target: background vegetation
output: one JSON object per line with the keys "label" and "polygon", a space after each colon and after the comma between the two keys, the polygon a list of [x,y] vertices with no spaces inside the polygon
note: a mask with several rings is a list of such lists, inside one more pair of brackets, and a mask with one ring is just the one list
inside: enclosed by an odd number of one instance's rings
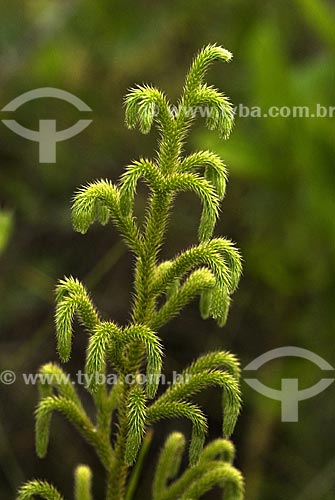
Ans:
{"label": "background vegetation", "polygon": [[[81,97],[93,110],[93,122],[82,134],[58,145],[56,165],[38,164],[38,145],[17,136],[0,124],[0,371],[35,372],[41,363],[56,360],[53,322],[55,281],[68,273],[80,277],[91,291],[99,308],[117,321],[126,322],[131,298],[132,260],[113,229],[97,227],[84,237],[73,232],[70,221],[70,198],[79,185],[98,178],[116,179],[129,161],[141,155],[152,155],[156,136],[144,136],[123,126],[123,96],[131,85],[145,81],[165,89],[171,99],[179,95],[182,79],[195,51],[209,42],[219,43],[234,53],[236,59],[228,66],[217,65],[211,70],[210,79],[230,96],[233,102],[253,106],[334,105],[334,10],[326,0],[287,0],[277,1],[207,0],[156,2],[152,0],[48,1],[2,1],[0,64],[0,107],[27,90],[47,86],[61,88]],[[196,303],[164,330],[165,373],[180,369],[199,353],[220,347],[238,353],[243,365],[270,349],[291,344],[312,350],[334,365],[332,291],[334,284],[334,121],[330,118],[238,118],[230,141],[222,141],[199,125],[192,133],[190,149],[211,149],[223,156],[230,170],[230,180],[218,232],[236,241],[244,257],[244,276],[234,301],[227,326],[222,331],[212,322],[200,320]],[[244,409],[233,438],[238,450],[237,463],[246,476],[247,500],[331,500],[334,489],[334,387],[299,405],[299,423],[280,423],[280,402],[267,400],[243,383]],[[70,498],[74,465],[80,461],[94,466],[96,498],[102,498],[102,472],[87,448],[62,418],[55,417],[48,457],[41,462],[34,453],[33,412],[37,399],[36,388],[24,385],[20,376],[13,386],[0,385],[0,488],[2,500],[12,499],[19,483],[36,476],[51,480]],[[166,258],[194,242],[200,205],[185,194],[179,198],[163,253]],[[30,102],[16,112],[15,120],[35,130],[39,119],[55,117],[59,129],[72,125],[80,116],[74,108],[55,99]],[[280,387],[280,378],[298,377],[302,388],[316,383],[324,374],[308,362],[284,359],[265,366],[258,376],[269,386]],[[189,431],[187,424],[175,421],[158,426],[146,463],[141,498],[146,498],[157,452],[169,430],[180,428]],[[220,433],[220,395],[214,390],[198,399],[208,409],[212,438]],[[74,355],[66,369],[72,374],[81,369],[85,344],[82,336],[75,338]],[[146,193],[142,185],[138,213],[142,217]]]}

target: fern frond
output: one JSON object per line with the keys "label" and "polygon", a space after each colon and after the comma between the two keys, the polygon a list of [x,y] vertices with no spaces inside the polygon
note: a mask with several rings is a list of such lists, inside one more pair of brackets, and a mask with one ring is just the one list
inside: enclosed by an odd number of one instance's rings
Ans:
{"label": "fern frond", "polygon": [[241,272],[241,259],[238,252],[230,241],[223,238],[218,238],[210,241],[202,243],[187,250],[178,255],[173,261],[169,261],[164,267],[159,266],[155,281],[153,285],[153,293],[158,295],[162,292],[177,279],[181,279],[185,274],[199,266],[207,265],[217,279],[219,285],[227,288],[233,293],[238,283]]}
{"label": "fern frond", "polygon": [[215,285],[215,278],[212,272],[205,268],[200,268],[191,273],[182,286],[180,286],[174,294],[170,296],[163,306],[158,311],[154,316],[151,323],[152,328],[156,330],[161,327],[180,312],[182,308],[186,306],[190,302],[204,291],[213,288]]}
{"label": "fern frond", "polygon": [[34,480],[27,483],[20,488],[17,495],[16,500],[34,500],[36,494],[46,500],[64,500],[63,496],[56,490],[57,489],[45,481]]}
{"label": "fern frond", "polygon": [[158,399],[158,403],[165,404],[178,400],[187,400],[192,396],[201,390],[211,386],[218,386],[222,388],[223,392],[223,435],[229,438],[234,429],[241,407],[241,395],[238,383],[233,376],[225,372],[217,370],[211,371],[204,371],[196,373],[188,373],[186,370],[183,374],[182,382],[177,382],[169,387],[162,396]]}
{"label": "fern frond", "polygon": [[228,171],[222,159],[217,155],[209,151],[200,151],[187,156],[183,159],[180,166],[180,170],[183,172],[196,172],[203,168],[205,169],[205,178],[213,184],[221,201],[225,194],[226,187],[228,176]]}
{"label": "fern frond", "polygon": [[208,71],[210,64],[217,60],[220,61],[229,62],[232,58],[231,52],[215,44],[210,44],[205,47],[203,47],[195,57],[186,78],[183,94],[183,100],[190,98],[197,89],[202,83],[207,71]]}
{"label": "fern frond", "polygon": [[209,318],[210,316],[210,309],[212,297],[212,289],[209,289],[202,292],[201,292],[200,296],[199,307],[201,317],[205,320]]}
{"label": "fern frond", "polygon": [[127,439],[125,455],[125,460],[128,465],[131,465],[135,460],[142,442],[145,430],[146,412],[146,397],[144,392],[141,387],[136,385],[136,386],[132,388],[129,394],[127,404],[127,426],[128,430],[127,435]]}
{"label": "fern frond", "polygon": [[218,129],[221,136],[225,138],[229,136],[233,123],[234,114],[232,106],[226,97],[211,87],[203,84],[204,77],[211,63],[216,60],[226,61],[227,62],[231,60],[232,54],[221,47],[214,45],[209,45],[201,50],[195,58],[186,79],[182,95],[178,107],[178,125],[184,133],[190,126],[195,117],[196,113],[192,112],[190,114],[190,109],[194,111],[198,107],[206,107],[206,114],[207,118],[206,123],[207,127],[211,130]]}
{"label": "fern frond", "polygon": [[[218,278],[218,282],[213,289],[202,294],[200,305],[200,309],[203,317],[206,318],[211,314],[217,320],[220,326],[224,325],[227,318],[230,302],[230,294],[236,290],[242,273],[242,260],[239,252],[230,240],[223,238],[215,238],[204,244],[194,248],[192,258],[196,257],[205,259],[206,254],[212,269]],[[219,255],[222,263],[212,262],[216,254],[216,261],[218,261],[217,255]],[[213,267],[215,263],[216,267]]]}
{"label": "fern frond", "polygon": [[72,217],[74,229],[79,232],[86,233],[91,224],[97,220],[104,224],[108,222],[109,217],[112,217],[116,225],[130,248],[136,253],[140,253],[141,247],[141,236],[133,216],[123,216],[120,209],[120,195],[116,186],[109,181],[100,180],[80,188],[74,198],[72,209]]}
{"label": "fern frond", "polygon": [[65,362],[69,360],[71,352],[72,336],[73,330],[72,323],[76,313],[80,322],[91,334],[100,320],[98,314],[85,288],[77,279],[70,277],[59,281],[56,291],[56,297],[57,301],[55,317],[58,349],[59,355],[62,361]]}
{"label": "fern frond", "polygon": [[223,368],[229,372],[237,380],[239,380],[241,371],[239,362],[235,355],[225,351],[214,351],[201,356],[198,358],[181,373],[182,376],[193,375],[193,374],[202,373],[203,371],[214,370],[218,369]]}
{"label": "fern frond", "polygon": [[146,389],[147,396],[151,399],[155,396],[159,383],[160,379],[163,353],[161,343],[153,330],[144,325],[132,325],[126,328],[125,328],[121,337],[121,342],[123,347],[129,347],[129,343],[136,343],[140,342],[145,347],[147,358]]}
{"label": "fern frond", "polygon": [[242,272],[242,258],[240,253],[232,241],[226,238],[216,238],[212,239],[210,243],[212,248],[219,252],[224,260],[228,265],[231,275],[231,280],[228,289],[229,289],[229,293],[233,293],[237,288]]}
{"label": "fern frond", "polygon": [[231,302],[230,296],[226,288],[218,285],[213,288],[211,292],[211,299],[210,312],[211,316],[215,319],[220,327],[223,327],[226,323],[228,315]]}
{"label": "fern frond", "polygon": [[176,276],[170,277],[169,281],[164,278],[168,275],[168,272],[173,264],[173,260],[168,260],[160,263],[155,269],[154,274],[154,278],[151,292],[154,296],[158,296],[163,291],[168,299],[175,294],[178,290],[180,286],[180,277]]}
{"label": "fern frond", "polygon": [[119,348],[120,338],[122,331],[115,323],[109,322],[101,322],[96,328],[94,333],[90,338],[87,350],[85,369],[88,376],[88,389],[94,392],[96,389],[96,379],[99,374],[105,374],[107,353],[113,358],[111,360],[116,367],[120,369],[122,363],[120,350]]}
{"label": "fern frond", "polygon": [[169,486],[161,496],[159,500],[173,500],[177,499],[188,500],[195,500],[199,498],[214,487],[218,486],[224,489],[224,494],[223,498],[226,500],[243,500],[243,492],[244,488],[242,476],[238,470],[233,467],[228,463],[215,461],[199,461],[199,463],[185,471],[182,476]]}
{"label": "fern frond", "polygon": [[203,447],[207,431],[207,420],[200,408],[193,404],[183,401],[174,401],[162,402],[161,404],[159,400],[147,408],[147,423],[153,423],[163,418],[168,418],[183,417],[189,419],[192,423],[193,426],[192,431],[192,436],[189,451],[189,457],[190,465],[194,465],[198,460]]}
{"label": "fern frond", "polygon": [[223,488],[224,492],[223,500],[243,500],[244,494],[244,485],[243,478],[240,472],[229,464],[220,464],[218,463],[209,468],[207,472],[195,480],[180,498],[180,500],[196,500],[203,496],[207,492],[216,486]]}
{"label": "fern frond", "polygon": [[235,456],[235,450],[234,446],[230,440],[219,438],[209,443],[203,450],[198,463],[209,462],[214,460],[218,460],[232,464]]}
{"label": "fern frond", "polygon": [[78,304],[78,309],[81,316],[81,320],[84,326],[89,330],[94,328],[99,321],[99,317],[95,307],[91,301],[90,296],[85,287],[77,278],[70,276],[65,278],[58,281],[56,288],[56,302],[58,303],[65,299],[68,296],[80,297],[82,302]]}
{"label": "fern frond", "polygon": [[183,434],[178,432],[173,432],[168,437],[160,453],[154,476],[153,487],[153,500],[160,500],[162,495],[167,487],[167,482],[172,479],[178,474],[186,442]]}
{"label": "fern frond", "polygon": [[142,176],[152,189],[156,189],[162,186],[163,179],[156,165],[152,162],[146,159],[140,159],[127,167],[126,170],[122,175],[120,181],[120,207],[122,215],[129,215],[132,210],[138,180],[139,180]]}
{"label": "fern frond", "polygon": [[91,470],[88,466],[84,465],[78,465],[75,470],[75,481],[74,494],[75,500],[93,500],[92,491],[92,474]]}
{"label": "fern frond", "polygon": [[178,173],[170,176],[166,181],[168,189],[175,193],[182,191],[193,191],[201,200],[203,205],[207,206],[217,218],[219,211],[219,198],[212,185],[212,184],[202,177],[195,173]]}
{"label": "fern frond", "polygon": [[36,451],[38,456],[42,458],[46,455],[49,439],[50,424],[52,412],[57,411],[65,415],[69,421],[73,423],[76,427],[89,443],[96,444],[96,434],[93,426],[88,416],[84,413],[83,409],[78,407],[74,402],[61,396],[50,396],[41,400],[38,405],[35,413],[36,421],[36,427],[35,431],[36,435]]}
{"label": "fern frond", "polygon": [[154,120],[163,128],[167,125],[171,118],[170,106],[164,94],[154,87],[147,85],[139,85],[130,90],[125,99],[125,104],[126,110],[125,117],[126,125],[130,128],[134,128],[138,125],[141,132],[147,134],[150,130]]}
{"label": "fern frond", "polygon": [[204,204],[200,221],[198,233],[199,241],[204,242],[209,241],[213,233],[216,224],[217,218],[216,216],[207,204]]}
{"label": "fern frond", "polygon": [[220,137],[228,139],[232,130],[234,122],[234,111],[233,106],[226,96],[211,86],[205,84],[200,86],[194,94],[192,101],[193,106],[201,107],[207,110],[206,126],[210,130],[218,130]]}
{"label": "fern frond", "polygon": [[[238,362],[231,353],[219,352],[207,354],[195,361],[182,372],[182,379],[168,388],[155,402],[147,402],[156,395],[161,375],[163,349],[156,332],[194,298],[200,296],[200,309],[203,317],[214,317],[221,326],[226,322],[232,292],[236,290],[242,272],[241,255],[230,240],[212,237],[219,216],[220,202],[226,192],[227,168],[218,156],[208,151],[199,151],[184,157],[183,151],[186,135],[198,112],[206,118],[206,125],[210,130],[217,129],[220,135],[227,139],[233,126],[234,114],[232,105],[225,95],[203,81],[212,61],[230,61],[231,53],[216,45],[208,45],[197,54],[187,75],[182,95],[176,107],[171,106],[164,93],[149,85],[140,85],[130,90],[125,99],[125,122],[130,129],[139,126],[140,132],[147,134],[155,123],[159,133],[158,149],[154,160],[141,159],[128,166],[117,185],[107,180],[96,181],[80,188],[73,199],[72,216],[74,229],[84,234],[96,220],[104,226],[111,219],[136,257],[133,307],[129,326],[119,327],[111,321],[102,321],[83,284],[73,277],[60,281],[57,287],[56,326],[58,351],[62,361],[67,361],[71,354],[73,327],[75,316],[89,333],[85,367],[85,379],[95,407],[94,425],[86,413],[71,381],[58,365],[50,363],[41,367],[39,374],[40,401],[36,410],[36,448],[38,456],[43,457],[47,451],[51,418],[54,411],[62,413],[95,449],[107,473],[106,499],[133,500],[143,461],[151,439],[151,431],[146,434],[146,427],[164,418],[187,418],[193,426],[189,449],[189,468],[177,479],[185,444],[185,436],[176,432],[169,436],[160,455],[153,484],[153,500],[195,500],[217,485],[224,489],[225,500],[243,500],[243,481],[239,472],[231,466],[234,455],[234,446],[225,439],[218,439],[204,448],[207,426],[206,414],[190,400],[199,391],[211,386],[219,386],[223,394],[223,436],[231,436],[241,407],[239,380],[240,370]],[[160,253],[174,199],[180,191],[190,191],[200,198],[202,210],[198,231],[199,244],[160,264]],[[21,488],[17,500],[32,500],[35,495],[51,500],[63,500],[55,488],[42,481],[32,481]],[[92,500],[91,483],[92,474],[87,466],[79,465],[75,471],[75,500]],[[133,211],[137,186],[141,178],[148,184],[150,191],[144,222],[139,229]],[[106,375],[108,362],[112,364],[118,375],[115,387],[108,392]],[[111,422],[115,412],[117,416],[115,445],[111,443]],[[136,461],[135,465],[127,488],[128,469]],[[141,370],[146,363],[146,382],[142,381]],[[159,304],[163,293],[165,302]]]}
{"label": "fern frond", "polygon": [[39,378],[39,390],[41,399],[52,395],[53,389],[55,389],[60,395],[76,404],[79,407],[81,407],[81,402],[73,384],[69,377],[69,375],[64,372],[61,367],[54,363],[47,363],[49,364],[42,365],[39,370],[40,377]]}
{"label": "fern frond", "polygon": [[74,229],[82,234],[86,233],[90,225],[94,223],[97,220],[103,224],[107,223],[111,214],[117,214],[119,207],[119,194],[117,188],[109,181],[100,180],[82,187],[81,187],[75,195],[72,207],[72,218]]}

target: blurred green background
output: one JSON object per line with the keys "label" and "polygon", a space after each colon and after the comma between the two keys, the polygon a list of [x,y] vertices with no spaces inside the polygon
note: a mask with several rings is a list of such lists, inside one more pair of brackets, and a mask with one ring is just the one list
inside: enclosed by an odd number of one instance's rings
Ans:
{"label": "blurred green background", "polygon": [[[126,164],[140,156],[154,155],[156,134],[143,135],[124,127],[122,99],[130,85],[147,81],[164,89],[172,100],[177,100],[185,73],[196,50],[213,41],[235,53],[231,65],[215,64],[207,79],[229,95],[234,103],[250,106],[296,106],[335,105],[334,5],[324,0],[286,0],[278,1],[206,0],[156,2],[152,0],[124,1],[107,0],[93,1],[2,0],[1,5],[0,56],[0,109],[19,94],[40,87],[57,87],[77,95],[92,108],[93,123],[80,135],[57,145],[57,164],[38,164],[38,145],[19,137],[0,124],[0,370],[13,369],[19,377],[13,386],[0,385],[0,500],[14,499],[17,486],[23,481],[37,476],[53,482],[70,499],[74,466],[80,461],[94,466],[94,487],[97,500],[103,498],[103,473],[91,450],[61,417],[54,416],[48,457],[38,461],[34,451],[34,409],[37,399],[37,387],[24,385],[20,373],[35,372],[41,363],[56,360],[53,321],[53,295],[56,279],[72,273],[86,283],[103,314],[119,322],[127,322],[131,295],[133,261],[113,228],[93,227],[85,237],[71,231],[70,200],[77,186],[97,178],[117,179]],[[187,151],[209,148],[223,156],[230,170],[230,180],[217,233],[232,238],[240,247],[245,261],[243,279],[235,296],[227,325],[222,331],[211,321],[201,321],[196,302],[160,332],[165,344],[165,373],[180,369],[199,353],[218,348],[236,351],[243,366],[262,353],[281,346],[293,345],[312,350],[334,365],[334,162],[334,118],[247,118],[238,117],[231,139],[223,142],[198,119],[188,142]],[[333,500],[335,487],[334,385],[316,397],[299,404],[299,423],[281,423],[280,403],[265,398],[243,383],[244,408],[233,438],[237,448],[237,464],[246,476],[246,500]],[[178,198],[163,253],[164,259],[195,242],[200,206],[194,198],[185,194]],[[58,100],[44,99],[27,103],[15,113],[15,119],[28,128],[38,129],[38,119],[56,118],[58,130],[69,126],[83,116],[70,105]],[[280,388],[280,378],[298,377],[301,388],[310,386],[326,375],[308,361],[281,359],[260,369],[259,379],[268,386]],[[168,432],[177,428],[189,433],[188,423],[173,421],[157,426],[137,497],[147,499],[157,452]],[[198,397],[209,416],[210,438],[220,435],[220,396],[215,389]],[[78,331],[72,360],[66,368],[71,374],[82,368],[86,337]],[[143,213],[147,192],[141,185],[137,209],[140,218]],[[205,498],[219,498],[219,492],[213,492]],[[88,410],[91,401],[83,394]]]}

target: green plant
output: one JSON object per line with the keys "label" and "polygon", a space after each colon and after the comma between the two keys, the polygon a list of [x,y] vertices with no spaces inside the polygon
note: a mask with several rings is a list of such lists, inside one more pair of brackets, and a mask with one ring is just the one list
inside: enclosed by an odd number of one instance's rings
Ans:
{"label": "green plant", "polygon": [[7,212],[1,209],[0,214],[0,256],[6,247],[12,231],[13,221],[13,215],[9,212]]}
{"label": "green plant", "polygon": [[[233,110],[228,98],[202,81],[209,66],[214,60],[230,61],[231,53],[220,47],[210,44],[197,55],[188,73],[182,95],[176,108],[172,108],[164,94],[151,86],[138,86],[126,96],[126,125],[131,128],[137,125],[143,133],[147,133],[155,122],[161,135],[156,160],[140,159],[127,167],[117,186],[108,181],[98,181],[80,189],[74,199],[72,212],[74,229],[84,234],[95,220],[105,225],[111,218],[136,258],[134,286],[135,290],[130,323],[123,327],[113,322],[102,320],[84,286],[73,276],[60,281],[57,287],[56,325],[58,350],[61,361],[66,362],[70,359],[74,317],[76,316],[89,335],[85,369],[88,385],[96,406],[96,422],[92,422],[82,405],[73,384],[59,366],[50,363],[40,368],[40,400],[36,412],[36,451],[43,458],[47,451],[51,415],[55,410],[64,414],[93,447],[106,470],[107,479],[106,500],[129,500],[133,497],[149,436],[146,429],[160,419],[179,417],[189,419],[192,424],[188,469],[177,478],[185,445],[185,437],[179,433],[172,433],[167,439],[159,457],[153,484],[153,500],[197,499],[214,486],[223,487],[225,499],[238,500],[243,498],[243,482],[241,474],[232,466],[234,448],[228,439],[232,433],[240,410],[239,364],[235,356],[227,352],[215,352],[201,356],[182,372],[181,381],[174,383],[154,401],[160,378],[163,350],[157,331],[193,299],[200,295],[200,308],[203,318],[214,317],[222,327],[227,317],[231,295],[237,287],[241,272],[241,257],[231,240],[211,237],[219,214],[219,204],[225,193],[227,172],[222,159],[206,150],[183,157],[182,150],[187,133],[200,107],[208,110],[206,123],[209,129],[217,129],[222,137],[227,138],[233,125]],[[199,230],[199,244],[177,255],[175,259],[158,263],[159,255],[173,201],[179,191],[191,190],[200,197],[203,207]],[[223,393],[223,437],[203,447],[207,430],[207,421],[202,409],[190,401],[193,395],[209,386],[219,386]],[[49,500],[60,500],[62,496],[47,482],[31,481],[19,490],[18,500],[26,500],[38,495]],[[132,212],[137,184],[141,177],[151,190],[145,220],[141,228]],[[75,500],[91,500],[91,472],[87,466],[78,466],[75,475]],[[104,380],[110,365],[118,374],[117,382],[109,392]],[[111,420],[114,413],[119,426],[114,440],[110,438]],[[141,371],[146,361],[146,380],[144,384]],[[133,469],[127,484],[128,471],[134,463]],[[133,375],[132,384],[127,383],[129,374]]]}

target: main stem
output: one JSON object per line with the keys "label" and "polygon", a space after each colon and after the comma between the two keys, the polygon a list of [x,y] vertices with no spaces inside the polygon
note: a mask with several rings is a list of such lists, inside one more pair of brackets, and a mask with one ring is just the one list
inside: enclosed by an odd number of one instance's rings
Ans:
{"label": "main stem", "polygon": [[[141,323],[150,327],[155,311],[155,297],[152,293],[152,288],[158,256],[163,240],[166,229],[169,211],[173,196],[170,192],[163,188],[154,191],[152,195],[141,251],[136,263],[135,274],[135,299],[132,314],[132,323]],[[128,467],[124,460],[127,436],[127,404],[129,387],[124,383],[119,402],[119,427],[116,441],[114,466],[108,471],[107,482],[107,500],[124,500],[125,496]],[[166,142],[164,136],[161,143],[159,158],[164,153],[165,160],[160,166],[168,175],[168,171],[172,169],[177,162],[181,149],[181,142],[178,138],[178,124],[171,122],[172,127],[167,134],[175,138],[174,147],[171,151],[166,150],[168,144],[172,142]],[[129,372],[134,373],[139,372],[144,354],[142,345],[135,345],[129,350],[128,361]],[[180,126],[179,135],[181,130]]]}
{"label": "main stem", "polygon": [[[157,257],[164,235],[168,211],[170,205],[171,197],[165,193],[155,193],[152,197],[150,211],[148,218],[142,252],[137,261],[135,273],[135,288],[136,294],[132,316],[132,322],[145,324],[149,326],[155,309],[155,299],[151,293],[151,287],[153,279]],[[106,500],[124,500],[125,496],[128,467],[124,459],[127,435],[127,403],[129,388],[127,384],[123,384],[122,390],[119,401],[119,425],[115,449],[115,455],[112,469],[108,471],[107,480],[107,493]],[[128,357],[129,372],[136,373],[140,368],[143,356],[143,346],[137,345],[130,349]]]}
{"label": "main stem", "polygon": [[127,385],[123,383],[119,399],[119,408],[118,410],[119,426],[115,448],[115,453],[112,465],[107,472],[107,485],[106,500],[124,500],[126,488],[126,483],[128,466],[125,463],[124,458],[127,434],[126,401],[127,403]]}

